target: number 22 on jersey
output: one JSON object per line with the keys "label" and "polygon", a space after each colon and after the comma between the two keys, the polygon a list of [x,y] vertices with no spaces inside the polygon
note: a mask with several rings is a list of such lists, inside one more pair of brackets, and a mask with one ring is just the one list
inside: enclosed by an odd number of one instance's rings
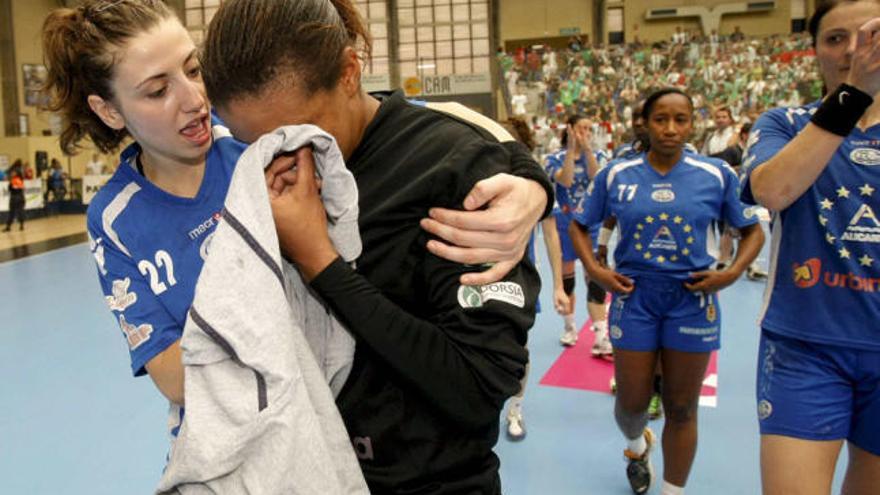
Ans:
{"label": "number 22 on jersey", "polygon": [[[166,291],[169,287],[173,287],[177,282],[174,276],[174,272],[173,261],[169,253],[163,250],[160,250],[155,253],[155,264],[147,260],[141,260],[138,264],[138,268],[141,274],[149,278],[151,289],[157,296]],[[160,277],[159,268],[165,268],[165,277],[164,282]]]}

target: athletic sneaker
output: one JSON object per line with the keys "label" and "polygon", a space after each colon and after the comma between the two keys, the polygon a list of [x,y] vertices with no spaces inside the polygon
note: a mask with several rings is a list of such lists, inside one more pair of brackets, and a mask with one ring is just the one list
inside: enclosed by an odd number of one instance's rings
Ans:
{"label": "athletic sneaker", "polygon": [[644,435],[647,445],[646,450],[640,456],[625,448],[624,455],[628,463],[626,470],[627,477],[632,489],[635,494],[643,494],[649,492],[654,480],[654,472],[650,457],[654,441],[654,435],[651,429],[646,427],[644,431]]}
{"label": "athletic sneaker", "polygon": [[648,415],[650,420],[655,420],[661,418],[663,414],[662,400],[660,394],[654,393],[650,401],[648,409]]}
{"label": "athletic sneaker", "polygon": [[566,328],[563,334],[560,338],[560,342],[565,346],[571,347],[575,345],[578,339],[578,335],[577,331],[573,328]]}
{"label": "athletic sneaker", "polygon": [[507,416],[507,438],[511,441],[520,441],[524,439],[526,435],[526,431],[521,409],[519,408],[509,408]]}
{"label": "athletic sneaker", "polygon": [[751,263],[747,270],[747,278],[754,281],[759,280],[763,280],[768,277],[768,273],[757,265],[757,263]]}
{"label": "athletic sneaker", "polygon": [[594,325],[593,329],[595,336],[591,351],[593,357],[598,357],[605,358],[613,356],[613,350],[607,328],[601,329],[602,328],[597,329]]}

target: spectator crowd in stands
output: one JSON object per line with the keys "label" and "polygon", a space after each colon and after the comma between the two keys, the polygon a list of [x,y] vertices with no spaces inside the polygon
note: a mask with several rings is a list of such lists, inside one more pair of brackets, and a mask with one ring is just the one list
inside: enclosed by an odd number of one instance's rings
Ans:
{"label": "spectator crowd in stands", "polygon": [[503,72],[514,115],[532,117],[541,153],[554,151],[556,133],[552,132],[567,115],[577,113],[587,115],[595,124],[594,140],[598,148],[610,148],[632,139],[626,134],[631,125],[633,108],[641,97],[663,87],[673,86],[687,90],[695,99],[695,133],[692,141],[698,147],[715,130],[714,109],[728,107],[736,126],[753,121],[768,108],[799,105],[820,98],[823,87],[816,71],[815,56],[807,34],[777,35],[760,38],[748,38],[737,28],[730,36],[721,36],[714,32],[706,36],[686,32],[678,28],[670,41],[646,44],[636,38],[632,43],[612,46],[591,45],[576,37],[571,38],[567,49],[555,50],[546,45],[522,47],[510,53],[499,50],[497,55]]}

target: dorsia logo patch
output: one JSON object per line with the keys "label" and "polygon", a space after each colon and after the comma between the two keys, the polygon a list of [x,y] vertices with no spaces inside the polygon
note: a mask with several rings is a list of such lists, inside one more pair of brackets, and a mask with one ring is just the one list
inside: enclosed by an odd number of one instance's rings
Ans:
{"label": "dorsia logo patch", "polygon": [[880,165],[880,150],[872,148],[855,148],[850,154],[851,160],[861,165],[868,166],[875,166]]}
{"label": "dorsia logo patch", "polygon": [[477,308],[482,307],[483,303],[481,291],[479,286],[475,286],[461,285],[458,290],[457,296],[459,304],[463,308]]}
{"label": "dorsia logo patch", "polygon": [[112,312],[113,311],[124,311],[129,307],[137,302],[137,293],[128,292],[131,282],[131,278],[127,277],[124,279],[112,281],[111,296],[105,296],[106,301]]}
{"label": "dorsia logo patch", "polygon": [[461,307],[466,308],[477,308],[481,307],[486,303],[493,300],[506,303],[521,308],[525,307],[525,297],[523,289],[519,284],[512,282],[499,282],[482,286],[469,286],[463,285],[459,287],[457,295],[458,301]]}
{"label": "dorsia logo patch", "polygon": [[793,267],[793,280],[795,285],[800,288],[809,288],[815,286],[819,281],[821,274],[821,261],[817,258],[813,258],[800,265],[794,262]]}
{"label": "dorsia logo patch", "polygon": [[651,196],[653,201],[662,203],[666,203],[674,201],[676,196],[673,190],[669,189],[659,189],[652,192]]}

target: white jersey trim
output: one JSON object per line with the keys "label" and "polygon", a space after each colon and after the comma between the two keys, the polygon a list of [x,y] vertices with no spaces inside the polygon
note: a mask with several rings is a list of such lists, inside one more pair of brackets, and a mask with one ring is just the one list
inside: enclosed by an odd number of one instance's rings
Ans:
{"label": "white jersey trim", "polygon": [[112,224],[125,209],[134,195],[142,188],[134,182],[131,182],[122,189],[105,208],[102,213],[102,226],[107,238],[111,240],[123,253],[130,257],[130,253],[120,240],[117,233],[113,228]]}
{"label": "white jersey trim", "polygon": [[723,190],[725,186],[723,175],[719,169],[714,165],[696,160],[690,157],[685,157],[684,162],[690,165],[701,169],[709,173],[715,177],[719,182]]}
{"label": "white jersey trim", "polygon": [[763,321],[769,308],[770,302],[775,285],[777,275],[778,263],[778,256],[780,248],[783,228],[781,215],[774,213],[771,221],[772,227],[771,234],[770,257],[770,261],[768,273],[768,282],[765,289],[762,306],[759,312],[758,321],[759,325],[763,328]]}
{"label": "white jersey trim", "polygon": [[430,109],[457,117],[476,125],[482,128],[493,135],[499,142],[510,142],[515,141],[514,137],[501,125],[489,118],[484,116],[457,102],[428,102],[425,106]]}
{"label": "white jersey trim", "polygon": [[640,164],[643,163],[642,158],[637,158],[632,160],[619,163],[612,166],[609,171],[606,181],[606,190],[610,190],[614,180],[617,174],[627,169]]}
{"label": "white jersey trim", "polygon": [[227,127],[219,125],[214,125],[212,128],[212,135],[215,140],[221,138],[232,137],[231,133]]}
{"label": "white jersey trim", "polygon": [[706,246],[707,254],[717,261],[719,260],[720,256],[720,251],[716,234],[716,230],[711,222],[707,228],[706,237]]}

